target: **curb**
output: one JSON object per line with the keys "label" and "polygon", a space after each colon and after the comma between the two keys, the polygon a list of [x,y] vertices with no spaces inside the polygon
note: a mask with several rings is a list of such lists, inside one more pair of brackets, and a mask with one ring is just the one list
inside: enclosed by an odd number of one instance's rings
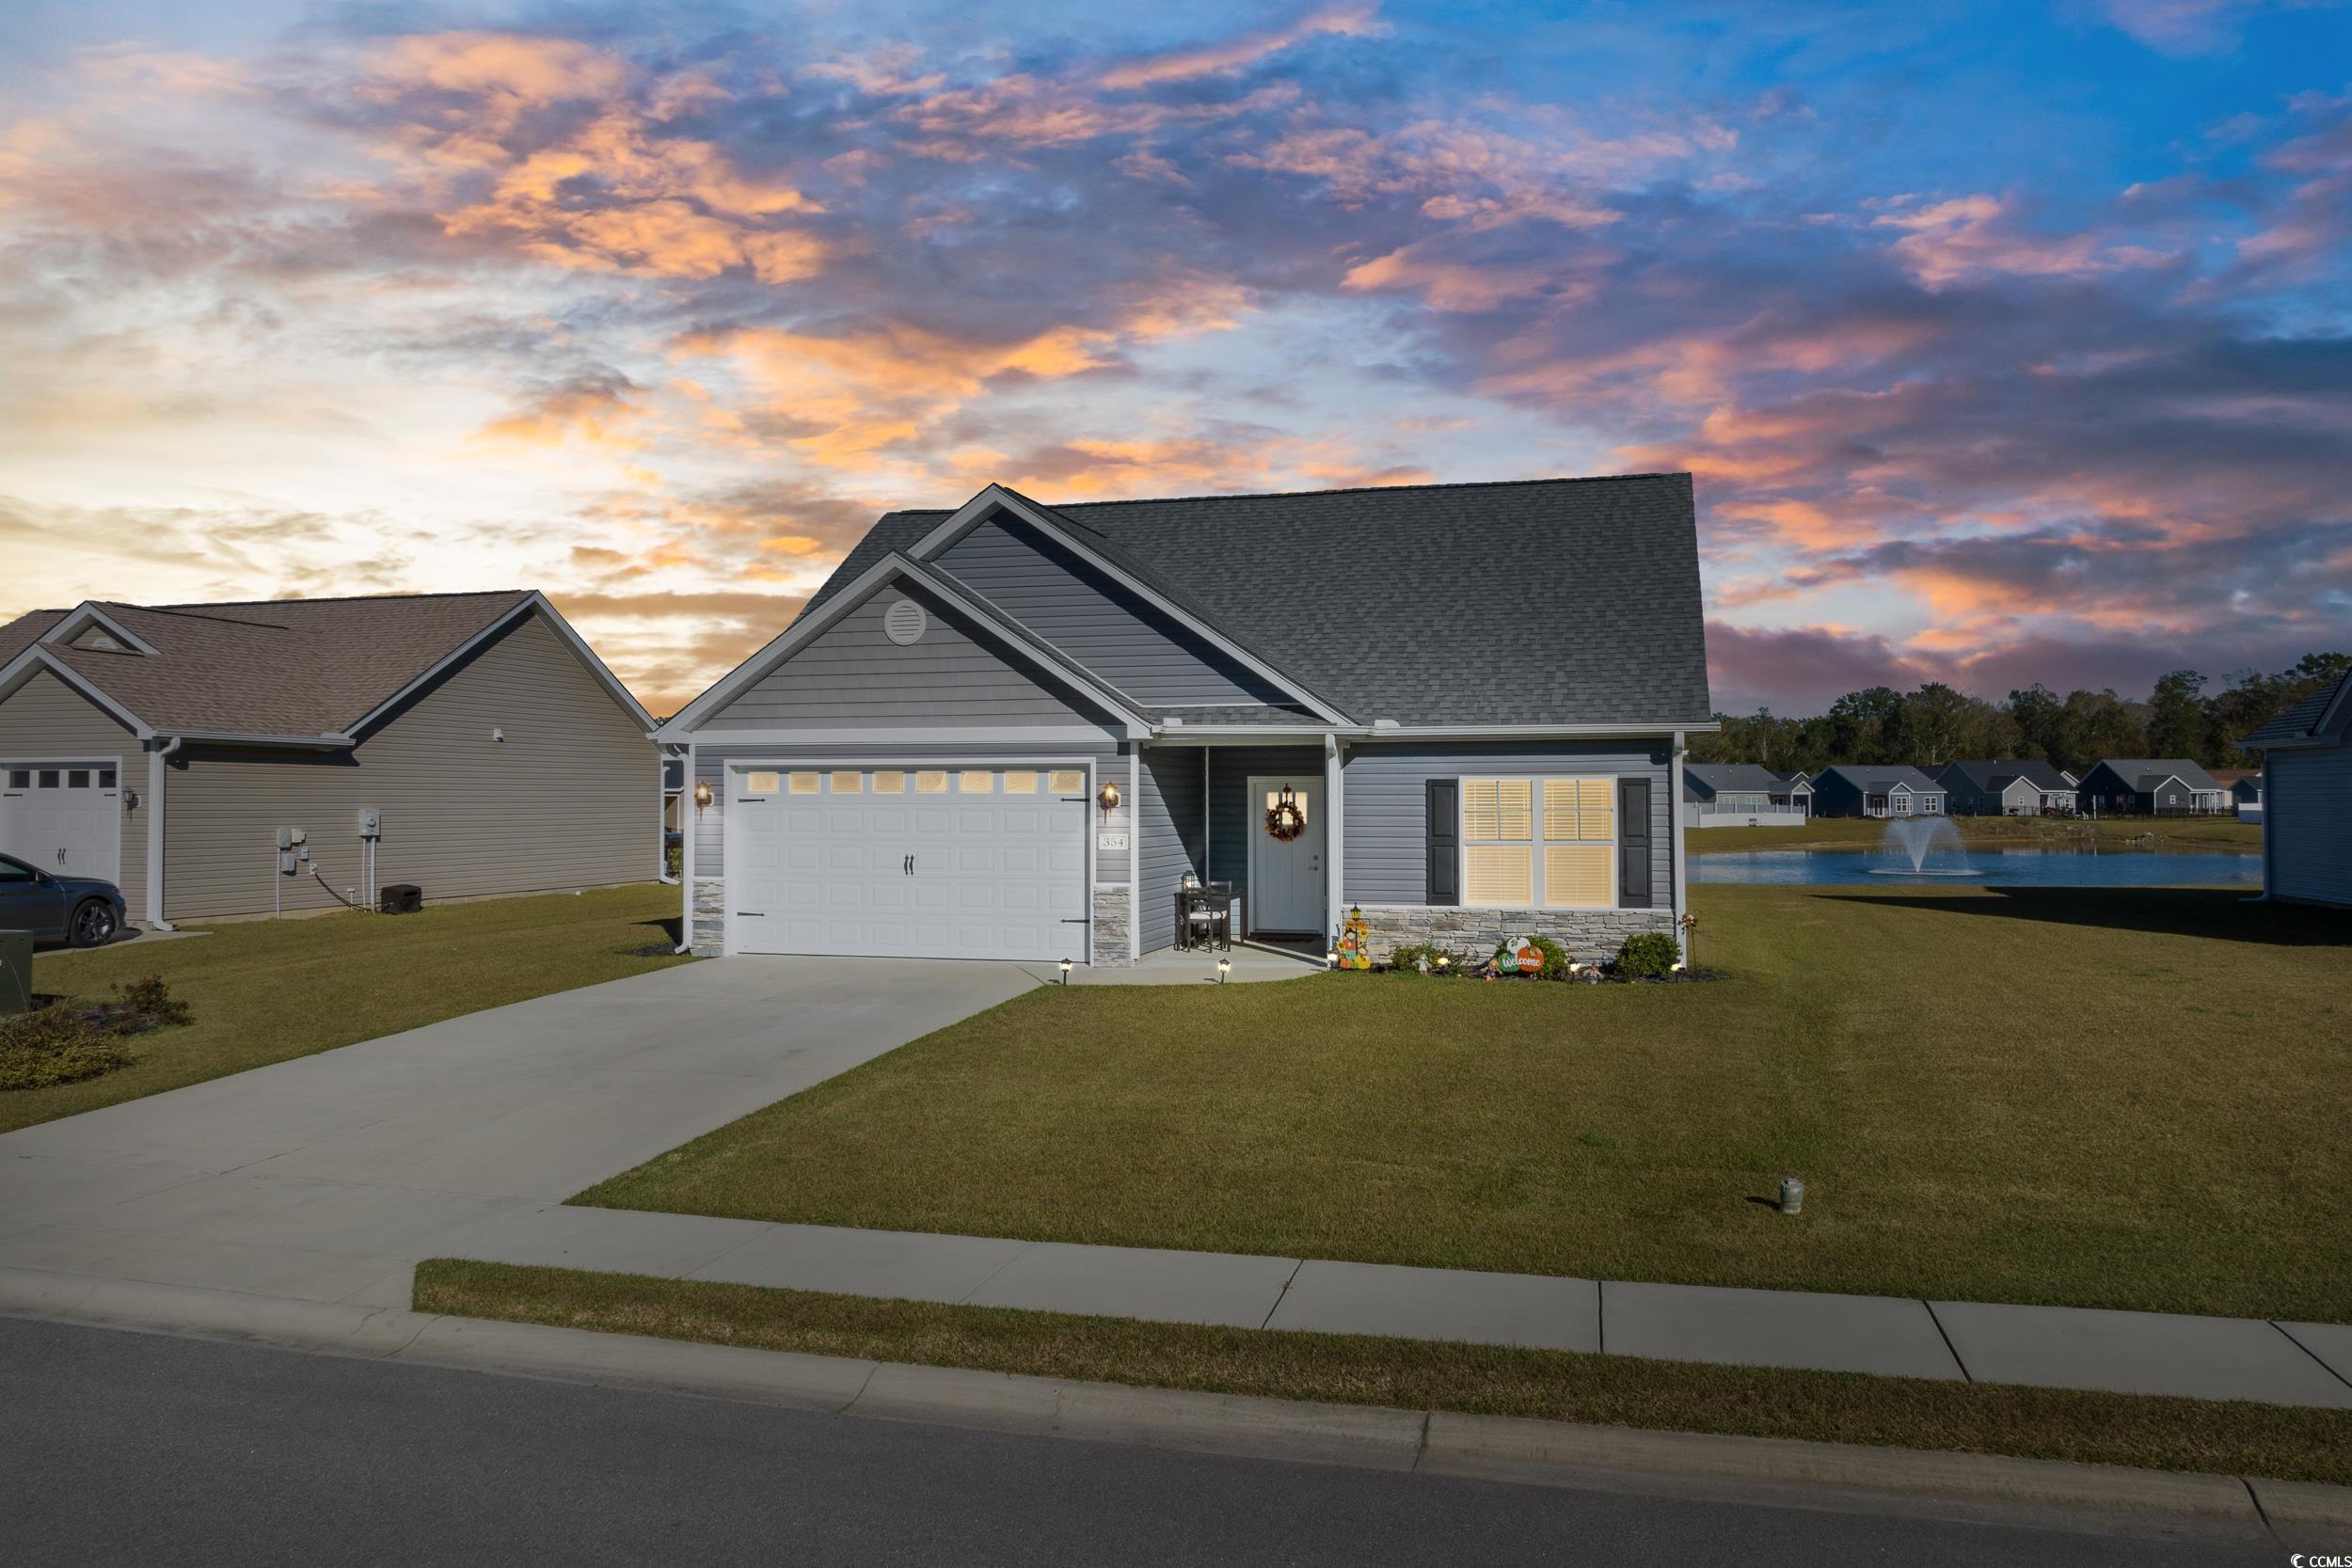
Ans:
{"label": "curb", "polygon": [[814,1355],[0,1267],[0,1315],[885,1419],[1534,1485],[1737,1499],[1785,1506],[2029,1525],[2063,1529],[2241,1541],[2318,1550],[2352,1548],[2352,1487],[1785,1439],[1645,1431],[1521,1418],[1309,1402]]}

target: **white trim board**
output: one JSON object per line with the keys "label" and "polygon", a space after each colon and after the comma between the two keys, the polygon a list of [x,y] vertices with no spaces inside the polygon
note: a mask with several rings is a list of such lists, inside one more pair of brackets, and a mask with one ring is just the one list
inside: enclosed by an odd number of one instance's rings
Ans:
{"label": "white trim board", "polygon": [[143,656],[155,657],[159,651],[114,617],[97,601],[85,600],[63,617],[37,640],[40,644],[68,645],[92,626],[100,626],[132,651]]}
{"label": "white trim board", "polygon": [[4,666],[0,666],[0,702],[11,696],[35,675],[45,670],[123,725],[141,742],[152,738],[155,732],[151,726],[39,642],[28,645]]}

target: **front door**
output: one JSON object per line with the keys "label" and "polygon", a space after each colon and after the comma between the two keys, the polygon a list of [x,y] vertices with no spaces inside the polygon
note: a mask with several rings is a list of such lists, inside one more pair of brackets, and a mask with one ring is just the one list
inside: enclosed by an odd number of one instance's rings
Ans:
{"label": "front door", "polygon": [[[1325,910],[1323,780],[1318,776],[1300,777],[1252,777],[1248,784],[1251,807],[1248,818],[1251,840],[1247,915],[1252,933],[1326,937],[1329,927]],[[1285,789],[1302,825],[1294,838],[1275,837],[1270,816],[1282,801]]]}

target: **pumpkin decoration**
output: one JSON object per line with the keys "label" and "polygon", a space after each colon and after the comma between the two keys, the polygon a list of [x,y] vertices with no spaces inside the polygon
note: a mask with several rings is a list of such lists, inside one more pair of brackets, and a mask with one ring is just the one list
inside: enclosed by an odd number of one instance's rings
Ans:
{"label": "pumpkin decoration", "polygon": [[1276,803],[1266,811],[1265,828],[1269,836],[1279,842],[1290,842],[1298,837],[1305,829],[1305,816],[1295,801],[1294,790],[1286,785],[1281,788]]}

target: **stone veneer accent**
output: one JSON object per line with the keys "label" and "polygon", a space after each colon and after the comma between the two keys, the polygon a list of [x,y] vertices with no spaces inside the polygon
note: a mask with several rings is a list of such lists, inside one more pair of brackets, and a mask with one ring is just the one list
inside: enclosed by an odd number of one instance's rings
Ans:
{"label": "stone veneer accent", "polygon": [[1613,958],[1626,937],[1647,930],[1675,935],[1674,912],[1667,909],[1577,911],[1509,911],[1426,906],[1363,906],[1374,962],[1385,962],[1398,945],[1429,942],[1458,952],[1490,953],[1508,935],[1544,935],[1562,942],[1574,961],[1584,962]]}
{"label": "stone veneer accent", "polygon": [[1132,964],[1130,939],[1133,904],[1130,888],[1125,885],[1096,886],[1092,893],[1092,964],[1107,967],[1124,967]]}
{"label": "stone veneer accent", "polygon": [[691,950],[695,956],[707,958],[720,956],[723,948],[723,879],[697,878],[694,886],[693,913],[693,931],[690,940]]}

